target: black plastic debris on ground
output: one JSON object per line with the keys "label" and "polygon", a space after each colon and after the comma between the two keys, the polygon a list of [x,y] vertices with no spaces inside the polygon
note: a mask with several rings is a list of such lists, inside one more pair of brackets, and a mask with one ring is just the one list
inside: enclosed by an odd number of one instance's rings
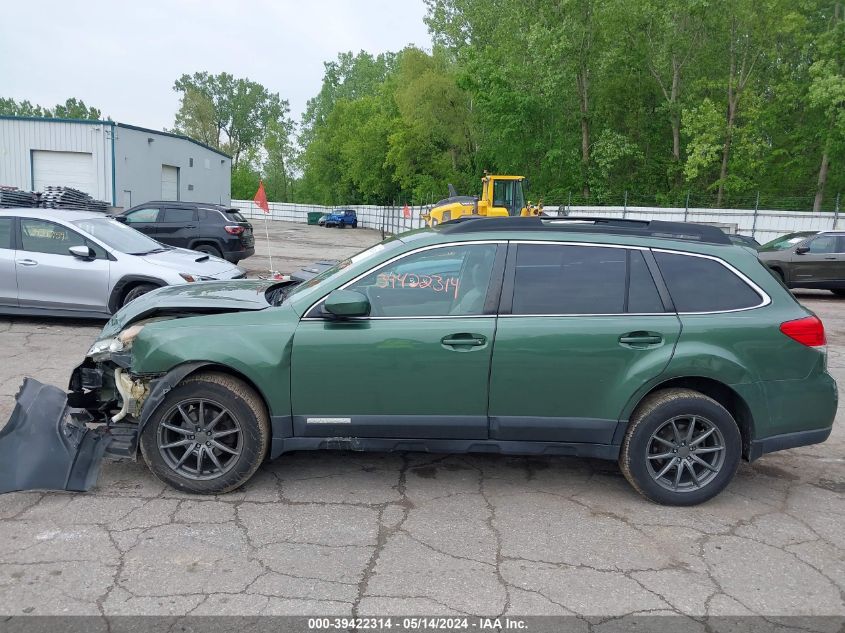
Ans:
{"label": "black plastic debris on ground", "polygon": [[9,187],[0,187],[0,208],[41,208],[79,210],[101,212],[107,212],[110,205],[106,202],[95,199],[87,193],[70,187],[48,186],[44,192],[29,192]]}

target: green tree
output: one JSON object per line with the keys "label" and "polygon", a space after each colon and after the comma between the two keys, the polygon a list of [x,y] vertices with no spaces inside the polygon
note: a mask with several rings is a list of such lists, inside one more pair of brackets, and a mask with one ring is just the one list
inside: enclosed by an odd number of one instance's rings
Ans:
{"label": "green tree", "polygon": [[0,97],[0,115],[33,117],[78,119],[93,120],[99,120],[103,117],[99,109],[88,106],[81,100],[74,98],[67,99],[64,104],[58,104],[52,109],[33,104],[27,100],[17,102],[13,99]]}
{"label": "green tree", "polygon": [[430,54],[412,48],[379,56],[345,53],[327,64],[320,92],[310,101],[302,122],[298,151],[291,153],[298,175],[293,196],[300,200],[338,204],[358,202],[427,201],[440,196],[451,181],[464,193],[477,193],[482,170],[528,175],[532,182],[532,198],[539,196],[548,204],[585,201],[621,204],[624,195],[649,204],[680,204],[690,191],[696,204],[753,205],[759,192],[761,205],[798,209],[819,208],[845,185],[843,124],[843,63],[842,0],[425,0],[434,49]]}
{"label": "green tree", "polygon": [[836,2],[830,28],[819,40],[819,59],[810,66],[811,84],[809,88],[809,101],[812,107],[821,112],[823,120],[828,124],[823,132],[823,147],[817,179],[813,210],[818,212],[821,208],[828,177],[831,156],[835,154],[842,156],[845,145],[845,22],[842,2]]}
{"label": "green tree", "polygon": [[[288,111],[288,102],[280,98],[279,94],[270,92],[260,84],[245,78],[236,78],[227,73],[212,75],[207,72],[197,72],[192,75],[183,74],[174,84],[174,90],[182,95],[179,110],[176,115],[175,130],[189,135],[195,134],[205,139],[214,140],[211,144],[233,155],[233,167],[237,166],[243,154],[261,147],[269,124],[285,119]],[[216,129],[216,140],[212,137]]]}

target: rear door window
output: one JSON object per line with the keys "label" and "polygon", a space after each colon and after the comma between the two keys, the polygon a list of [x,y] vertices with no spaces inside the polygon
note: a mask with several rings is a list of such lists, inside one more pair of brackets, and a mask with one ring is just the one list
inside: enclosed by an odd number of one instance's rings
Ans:
{"label": "rear door window", "polygon": [[698,256],[660,252],[654,252],[662,276],[678,312],[713,312],[746,309],[762,304],[762,297],[743,280],[727,267],[716,260]]}
{"label": "rear door window", "polygon": [[170,208],[166,208],[164,212],[164,217],[163,222],[184,224],[196,221],[196,209]]}
{"label": "rear door window", "polygon": [[625,313],[627,253],[626,249],[616,248],[539,244],[519,244],[517,252],[515,268],[512,314],[530,315],[573,314],[618,314]]}
{"label": "rear door window", "polygon": [[646,263],[643,253],[637,250],[629,250],[629,281],[627,313],[659,313],[665,310],[663,303],[651,273]]}

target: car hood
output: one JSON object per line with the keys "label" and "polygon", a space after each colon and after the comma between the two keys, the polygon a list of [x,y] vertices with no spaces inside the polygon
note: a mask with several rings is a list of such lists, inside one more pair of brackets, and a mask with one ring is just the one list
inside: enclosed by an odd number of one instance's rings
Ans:
{"label": "car hood", "polygon": [[178,272],[208,277],[214,277],[228,272],[237,267],[226,260],[195,251],[179,248],[172,248],[165,251],[139,256],[147,263],[172,269]]}
{"label": "car hood", "polygon": [[265,309],[270,305],[266,298],[266,290],[281,282],[275,280],[231,280],[225,281],[200,282],[182,285],[162,287],[139,297],[115,313],[104,328],[100,338],[114,336],[131,323],[146,318],[159,315],[192,313],[207,314]]}

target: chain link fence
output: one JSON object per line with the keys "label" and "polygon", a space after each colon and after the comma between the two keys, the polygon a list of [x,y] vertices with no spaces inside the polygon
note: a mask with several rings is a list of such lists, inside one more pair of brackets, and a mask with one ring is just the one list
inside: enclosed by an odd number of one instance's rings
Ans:
{"label": "chain link fence", "polygon": [[[544,206],[544,213],[553,216],[578,216],[697,222],[718,225],[728,232],[748,235],[763,243],[790,232],[845,229],[845,222],[841,222],[838,205],[831,211],[815,212],[757,208],[750,209],[734,208],[729,209],[687,206],[670,207],[653,205],[636,205],[624,203],[620,205],[588,205],[566,204]],[[383,237],[426,226],[421,215],[431,209],[430,205],[418,206],[390,205],[386,206],[354,205],[335,207],[286,203],[270,203],[270,212],[266,217],[271,220],[306,223],[309,211],[328,214],[337,209],[355,209],[360,227],[381,231]],[[247,218],[263,221],[265,213],[251,201],[233,200],[232,205],[238,208]]]}

